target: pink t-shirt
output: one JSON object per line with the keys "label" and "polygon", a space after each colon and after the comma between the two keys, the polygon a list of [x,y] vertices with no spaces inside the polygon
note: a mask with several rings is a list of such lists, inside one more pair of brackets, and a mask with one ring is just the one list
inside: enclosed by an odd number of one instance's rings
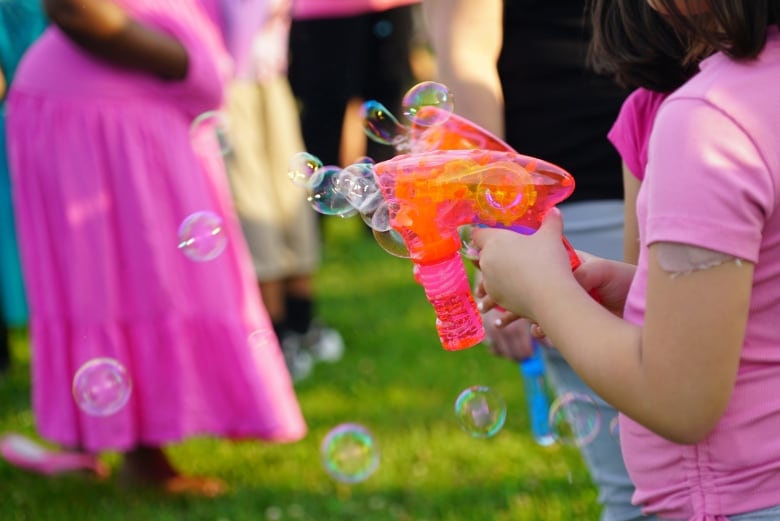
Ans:
{"label": "pink t-shirt", "polygon": [[[627,467],[636,487],[635,502],[667,519],[725,520],[725,515],[751,511],[780,504],[780,325],[780,213],[777,209],[780,192],[780,94],[776,87],[780,81],[780,32],[771,29],[767,45],[757,61],[737,63],[718,53],[701,64],[701,72],[661,104],[650,139],[646,176],[639,193],[637,205],[641,246],[637,272],[628,296],[624,317],[637,325],[644,319],[648,265],[647,245],[663,240],[693,245],[740,257],[755,264],[754,282],[750,300],[749,317],[733,395],[725,413],[711,433],[696,445],[679,445],[663,439],[622,415],[620,419],[621,442]],[[690,367],[690,378],[707,378],[697,367]]]}
{"label": "pink t-shirt", "polygon": [[640,87],[630,94],[624,102],[614,124],[608,133],[607,137],[617,150],[622,159],[632,174],[640,180],[644,179],[644,174],[647,163],[647,152],[650,134],[659,107],[668,94],[655,92]]}
{"label": "pink t-shirt", "polygon": [[394,8],[420,3],[423,0],[293,0],[292,13],[293,19],[300,20],[307,19],[326,18],[345,17],[384,11]]}

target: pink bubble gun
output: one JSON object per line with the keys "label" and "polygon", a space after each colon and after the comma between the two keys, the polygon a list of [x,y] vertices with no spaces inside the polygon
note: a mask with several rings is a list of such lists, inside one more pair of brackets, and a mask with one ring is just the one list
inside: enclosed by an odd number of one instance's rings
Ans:
{"label": "pink bubble gun", "polygon": [[[366,134],[376,141],[393,145],[400,151],[415,153],[439,150],[469,150],[478,149],[518,153],[510,145],[490,132],[467,119],[448,110],[442,109],[434,105],[418,107],[415,118],[408,127],[401,124],[380,102],[370,101],[364,104],[363,109],[364,127]],[[576,252],[564,236],[562,240],[567,250],[573,272],[582,263]],[[526,234],[530,233],[534,230],[516,228],[515,231]],[[436,121],[434,125],[422,124],[423,121],[427,122]]]}
{"label": "pink bubble gun", "polygon": [[[416,279],[422,286],[437,315],[437,331],[444,349],[454,351],[474,346],[484,338],[485,333],[460,253],[462,244],[458,228],[469,224],[508,228],[528,234],[538,229],[546,212],[571,194],[574,188],[574,178],[560,167],[542,160],[505,150],[474,149],[470,150],[437,150],[401,155],[374,165],[374,177],[388,206],[391,227],[401,235],[414,263]],[[573,249],[568,246],[573,268],[580,262]]]}

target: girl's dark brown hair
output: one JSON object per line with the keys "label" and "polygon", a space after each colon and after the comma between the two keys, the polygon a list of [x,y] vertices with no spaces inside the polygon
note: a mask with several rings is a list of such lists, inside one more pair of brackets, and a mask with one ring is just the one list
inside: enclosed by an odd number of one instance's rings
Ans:
{"label": "girl's dark brown hair", "polygon": [[700,61],[714,52],[721,51],[735,59],[754,59],[764,46],[769,26],[777,24],[780,8],[780,0],[688,0],[692,3],[705,2],[710,11],[703,14],[691,16],[682,14],[673,0],[656,0],[656,4],[666,13],[662,15],[647,4],[646,0],[591,0],[590,11],[593,33],[589,54],[589,63],[597,71],[613,75],[620,84],[629,87],[643,87],[663,92],[674,90],[694,74]]}

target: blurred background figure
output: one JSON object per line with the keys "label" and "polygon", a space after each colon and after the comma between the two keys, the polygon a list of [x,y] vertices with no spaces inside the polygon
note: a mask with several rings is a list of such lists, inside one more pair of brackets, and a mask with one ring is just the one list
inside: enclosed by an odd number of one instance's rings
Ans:
{"label": "blurred background figure", "polygon": [[[120,476],[125,484],[212,496],[223,493],[226,485],[217,477],[191,475],[173,466],[165,446],[196,436],[251,439],[282,443],[300,440],[307,431],[288,370],[261,299],[232,199],[214,125],[201,117],[222,109],[232,65],[224,44],[219,4],[214,0],[44,0],[51,24],[22,59],[8,98],[8,139],[10,168],[22,263],[30,306],[31,381],[35,427],[43,439],[85,454],[46,450],[14,436],[0,441],[0,453],[13,464],[41,474],[89,469],[100,474],[99,455],[107,450],[123,453]],[[231,2],[230,21],[249,14],[247,2]]]}
{"label": "blurred background figure", "polygon": [[419,33],[417,24],[420,0],[364,0],[344,1],[322,0],[293,0],[290,39],[290,57],[289,80],[299,104],[302,132],[307,151],[318,157],[326,165],[347,165],[365,154],[378,162],[396,155],[392,147],[367,140],[361,129],[358,133],[353,118],[347,118],[348,137],[357,142],[341,154],[345,114],[354,114],[364,100],[378,100],[398,117],[403,93],[416,81],[410,60]]}
{"label": "blurred background figure", "polygon": [[[574,247],[611,259],[623,259],[624,208],[620,157],[606,137],[627,94],[610,78],[598,75],[589,69],[586,60],[591,31],[584,0],[455,0],[425,0],[424,7],[437,64],[438,80],[449,86],[454,95],[456,111],[501,136],[517,151],[558,164],[574,175],[577,186],[572,196],[559,206],[563,215],[566,235]],[[618,413],[586,386],[554,348],[541,349],[547,379],[557,396],[574,392],[591,398],[578,405],[578,413],[590,416],[600,415],[601,427],[594,440],[579,448],[598,489],[603,521],[624,521],[644,519],[639,508],[630,503],[635,488],[626,471],[618,439],[609,430]],[[495,325],[501,314],[493,310],[483,317],[488,336],[486,343],[494,354],[519,362],[535,354],[525,319],[500,328]]]}
{"label": "blurred background figure", "polygon": [[266,0],[266,17],[259,28],[242,31],[252,36],[247,56],[236,56],[236,73],[228,92],[228,113],[231,147],[226,159],[234,201],[250,251],[263,300],[283,349],[289,370],[296,381],[308,377],[315,361],[335,362],[341,358],[344,348],[341,335],[315,318],[315,302],[313,276],[320,264],[320,239],[317,219],[302,190],[291,182],[287,174],[291,157],[305,150],[296,105],[287,78],[287,63],[291,0]]}
{"label": "blurred background figure", "polygon": [[20,59],[27,49],[43,31],[47,23],[43,9],[38,0],[5,0],[0,3],[0,373],[7,369],[10,362],[8,328],[22,327],[27,324],[27,306],[17,244],[6,152],[5,126],[6,112],[5,99]]}

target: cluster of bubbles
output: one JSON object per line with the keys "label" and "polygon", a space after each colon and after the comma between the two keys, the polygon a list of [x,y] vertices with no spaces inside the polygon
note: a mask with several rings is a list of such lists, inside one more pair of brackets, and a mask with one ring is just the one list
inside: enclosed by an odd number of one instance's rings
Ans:
{"label": "cluster of bubbles", "polygon": [[[454,98],[446,85],[431,81],[424,81],[412,87],[404,96],[402,100],[402,109],[405,116],[411,123],[420,127],[436,127],[444,124],[454,112]],[[416,151],[417,147],[409,127],[404,125],[380,102],[373,100],[369,100],[362,105],[361,109],[364,131],[369,138],[379,143],[392,146],[398,151],[403,153]]]}
{"label": "cluster of bubbles", "polygon": [[[550,405],[548,421],[551,436],[554,442],[563,445],[582,447],[594,441],[601,428],[601,414],[599,404],[590,395],[574,392],[567,392],[558,396]],[[454,408],[456,417],[462,430],[474,438],[490,438],[498,434],[505,424],[507,409],[505,401],[495,390],[487,386],[475,385],[464,389],[457,397]],[[618,427],[617,418],[613,418],[609,426],[609,431],[612,436],[618,436]]]}
{"label": "cluster of bubbles", "polygon": [[[365,157],[344,168],[323,164],[319,158],[307,152],[299,152],[290,159],[288,175],[294,184],[306,190],[308,200],[314,210],[321,214],[346,218],[358,215],[371,230],[379,246],[391,255],[402,258],[409,258],[409,253],[400,234],[391,227],[391,214],[393,209],[389,207],[374,177],[374,162],[370,157]],[[405,116],[412,122],[421,127],[441,125],[452,115],[454,108],[452,95],[446,86],[437,82],[427,81],[413,86],[403,98],[402,105]],[[400,152],[412,150],[413,146],[409,128],[401,124],[386,107],[376,100],[363,103],[362,112],[365,133],[374,141],[395,147]],[[476,253],[470,241],[472,225],[461,226],[461,236],[463,241],[462,254],[474,260]],[[434,106],[436,111],[424,110]]]}

